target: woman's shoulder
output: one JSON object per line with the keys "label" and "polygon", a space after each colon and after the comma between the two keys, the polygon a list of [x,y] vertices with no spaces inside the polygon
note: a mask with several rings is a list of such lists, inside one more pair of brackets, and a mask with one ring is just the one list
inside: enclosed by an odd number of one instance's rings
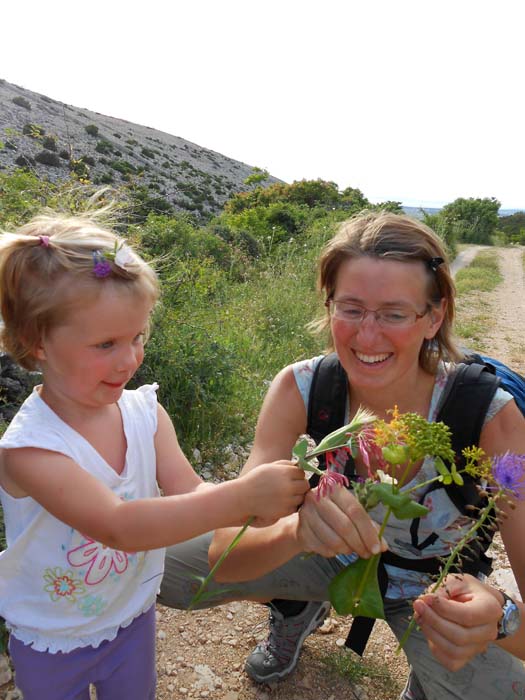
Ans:
{"label": "woman's shoulder", "polygon": [[293,377],[306,407],[308,404],[309,396],[313,378],[315,371],[325,355],[319,355],[312,358],[296,362],[291,365],[289,365],[287,369],[289,373],[293,373]]}

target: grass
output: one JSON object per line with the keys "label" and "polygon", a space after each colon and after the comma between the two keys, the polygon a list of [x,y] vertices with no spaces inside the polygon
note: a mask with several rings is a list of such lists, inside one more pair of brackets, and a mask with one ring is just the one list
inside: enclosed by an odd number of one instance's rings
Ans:
{"label": "grass", "polygon": [[498,284],[503,280],[499,270],[497,250],[482,250],[475,258],[469,266],[459,271],[456,276],[455,280],[458,297],[473,291],[483,291],[488,292],[493,291]]}
{"label": "grass", "polygon": [[502,279],[498,263],[498,255],[496,250],[482,250],[468,267],[458,271],[455,280],[457,292],[457,315],[455,327],[456,336],[467,346],[472,347],[482,351],[487,349],[484,343],[488,327],[494,322],[490,314],[490,306],[487,300],[488,295],[501,283]]}
{"label": "grass", "polygon": [[374,690],[382,695],[385,700],[392,698],[398,698],[400,691],[398,681],[393,678],[381,659],[362,659],[350,650],[337,648],[329,654],[321,656],[320,660],[327,670],[338,675],[352,684],[367,681],[374,681]]}

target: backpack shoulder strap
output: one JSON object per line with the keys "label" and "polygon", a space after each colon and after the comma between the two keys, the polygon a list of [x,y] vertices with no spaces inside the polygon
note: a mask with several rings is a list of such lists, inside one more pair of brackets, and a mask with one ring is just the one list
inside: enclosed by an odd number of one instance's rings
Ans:
{"label": "backpack shoulder strap", "polygon": [[332,431],[344,425],[348,388],[348,381],[346,373],[340,363],[336,353],[331,353],[321,359],[314,372],[309,396],[307,416],[307,432],[317,443]]}
{"label": "backpack shoulder strap", "polygon": [[[495,393],[499,385],[499,379],[483,365],[477,364],[459,364],[455,372],[450,375],[442,395],[436,420],[444,422],[451,429],[452,447],[457,457],[459,468],[463,466],[462,450],[467,446],[478,445],[486,414]],[[448,494],[458,509],[464,513],[466,505],[479,505],[480,499],[475,479],[464,474],[465,485],[461,487],[455,485],[445,486]]]}

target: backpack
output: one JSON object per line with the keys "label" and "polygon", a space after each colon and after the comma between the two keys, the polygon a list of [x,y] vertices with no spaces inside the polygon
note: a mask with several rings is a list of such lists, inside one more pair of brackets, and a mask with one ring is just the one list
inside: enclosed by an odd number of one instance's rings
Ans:
{"label": "backpack", "polygon": [[463,362],[470,364],[480,364],[487,368],[491,373],[496,375],[500,380],[500,386],[510,393],[511,393],[521,413],[525,416],[525,377],[524,377],[498,360],[487,356],[470,352],[466,352]]}
{"label": "backpack", "polygon": [[[441,397],[436,420],[445,422],[451,430],[453,450],[457,456],[457,464],[460,469],[465,462],[461,454],[464,447],[478,444],[486,413],[497,389],[500,385],[512,394],[516,384],[525,397],[525,380],[498,361],[470,354],[450,376]],[[312,379],[307,415],[307,432],[317,443],[326,435],[344,424],[347,403],[348,383],[346,374],[336,354],[326,355],[318,364]],[[441,560],[437,558],[417,559],[406,559],[388,551],[382,554],[378,572],[379,583],[382,594],[386,593],[388,582],[385,564],[437,575],[441,566]],[[464,486],[435,483],[431,488],[445,488],[449,497],[460,512],[472,516],[470,506],[482,507],[484,503],[474,478],[464,473]],[[465,562],[461,570],[475,575],[480,572],[489,575],[492,569],[490,558],[484,554],[490,543],[490,535],[472,543],[476,550],[471,552],[469,560]],[[362,655],[375,621],[371,618],[355,617],[345,645]],[[410,528],[413,546],[421,551],[437,539],[435,532],[422,542],[418,540],[419,519],[413,519]],[[350,456],[345,466],[345,473],[350,480],[356,478],[354,461]],[[326,468],[321,456],[321,468]],[[501,380],[500,371],[505,373]],[[311,478],[312,485],[317,483]]]}

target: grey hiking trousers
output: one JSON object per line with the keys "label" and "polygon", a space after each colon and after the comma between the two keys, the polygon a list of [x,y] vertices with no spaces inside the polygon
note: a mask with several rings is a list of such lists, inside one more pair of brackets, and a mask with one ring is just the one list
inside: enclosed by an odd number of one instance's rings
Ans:
{"label": "grey hiking trousers", "polygon": [[[525,697],[525,669],[523,663],[494,644],[489,645],[487,652],[479,655],[458,672],[449,672],[433,657],[421,632],[416,630],[411,634],[404,648],[409,663],[419,683],[411,686],[413,700],[514,700]],[[328,587],[330,580],[344,567],[335,559],[326,559],[317,555],[307,557],[298,556],[277,569],[256,580],[230,584],[210,584],[209,591],[229,589],[226,594],[204,602],[201,607],[219,605],[233,599],[240,600],[247,599],[270,600],[274,598],[311,601],[329,600]],[[206,576],[209,571],[207,554],[212,532],[202,536],[168,548],[166,553],[165,570],[158,602],[169,607],[186,609],[197,587],[190,575]],[[406,601],[395,601],[386,599],[385,604],[386,621],[398,639],[402,636],[411,614],[411,607]]]}

